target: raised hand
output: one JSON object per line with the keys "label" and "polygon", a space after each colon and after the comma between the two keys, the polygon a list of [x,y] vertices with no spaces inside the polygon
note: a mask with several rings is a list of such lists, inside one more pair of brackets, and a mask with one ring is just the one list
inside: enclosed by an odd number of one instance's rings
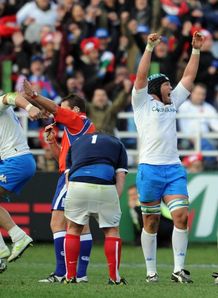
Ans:
{"label": "raised hand", "polygon": [[24,80],[23,85],[24,97],[26,97],[33,98],[34,94],[35,91],[34,91],[32,86],[30,82],[26,80]]}
{"label": "raised hand", "polygon": [[193,35],[192,42],[192,47],[196,49],[201,49],[202,46],[204,42],[204,37],[200,32],[196,31],[195,31]]}
{"label": "raised hand", "polygon": [[156,33],[151,33],[153,34],[149,34],[147,38],[147,43],[154,47],[158,44],[159,44],[161,40],[161,36],[160,35]]}
{"label": "raised hand", "polygon": [[147,44],[146,49],[148,52],[152,52],[155,46],[159,44],[161,40],[161,36],[160,35],[156,33],[151,33],[153,34],[149,34],[147,38]]}

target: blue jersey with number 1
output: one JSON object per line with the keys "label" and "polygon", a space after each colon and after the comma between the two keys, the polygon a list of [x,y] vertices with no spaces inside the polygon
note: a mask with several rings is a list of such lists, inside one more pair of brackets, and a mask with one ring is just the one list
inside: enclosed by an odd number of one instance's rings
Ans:
{"label": "blue jersey with number 1", "polygon": [[79,138],[75,141],[74,146],[71,147],[67,157],[67,168],[71,170],[69,176],[71,181],[77,181],[95,183],[100,183],[100,182],[108,184],[115,184],[115,173],[121,171],[128,172],[127,167],[127,154],[124,145],[115,137],[100,133],[94,133],[92,134],[84,135]]}

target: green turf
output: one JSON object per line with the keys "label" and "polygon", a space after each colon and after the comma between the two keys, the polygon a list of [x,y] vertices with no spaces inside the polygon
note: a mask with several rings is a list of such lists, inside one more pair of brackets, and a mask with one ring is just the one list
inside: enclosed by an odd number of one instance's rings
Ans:
{"label": "green turf", "polygon": [[204,245],[190,246],[187,258],[187,269],[191,271],[194,284],[185,285],[171,283],[170,278],[172,267],[172,254],[171,249],[158,249],[158,270],[160,277],[160,282],[156,284],[147,284],[145,281],[145,270],[142,252],[140,247],[127,246],[123,245],[123,251],[121,273],[128,281],[129,286],[110,286],[106,285],[107,279],[107,269],[102,246],[96,246],[93,248],[89,270],[89,284],[70,284],[66,285],[60,284],[40,284],[36,281],[42,278],[54,270],[54,262],[53,249],[51,245],[47,245],[35,244],[33,248],[28,249],[22,257],[22,258],[13,263],[8,265],[8,269],[4,273],[0,274],[0,297],[5,298],[27,298],[36,298],[74,297],[79,298],[94,297],[133,298],[137,297],[150,298],[162,298],[166,297],[170,298],[185,297],[207,298],[218,297],[218,286],[214,285],[211,275],[212,271],[218,271],[218,253],[215,245]]}

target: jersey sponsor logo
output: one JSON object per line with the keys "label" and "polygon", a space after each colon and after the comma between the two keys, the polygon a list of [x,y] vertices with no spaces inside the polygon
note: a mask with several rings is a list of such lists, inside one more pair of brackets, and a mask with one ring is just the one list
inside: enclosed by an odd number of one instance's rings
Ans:
{"label": "jersey sponsor logo", "polygon": [[177,112],[176,108],[172,107],[161,107],[153,106],[152,109],[153,112]]}
{"label": "jersey sponsor logo", "polygon": [[7,177],[3,174],[1,175],[0,176],[0,181],[4,183],[7,183]]}

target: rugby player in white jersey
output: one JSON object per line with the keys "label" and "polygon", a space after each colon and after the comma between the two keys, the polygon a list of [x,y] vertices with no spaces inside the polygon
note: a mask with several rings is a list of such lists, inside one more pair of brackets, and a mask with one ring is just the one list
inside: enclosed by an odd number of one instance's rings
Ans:
{"label": "rugby player in white jersey", "polygon": [[162,74],[155,74],[149,77],[148,76],[152,53],[155,46],[160,42],[161,38],[157,33],[149,34],[148,41],[145,50],[139,64],[132,94],[132,102],[135,122],[139,136],[140,147],[139,150],[139,164],[137,176],[137,185],[143,218],[143,228],[141,237],[141,241],[147,269],[146,282],[157,282],[159,278],[156,265],[157,233],[160,217],[160,208],[161,198],[166,203],[171,213],[174,224],[174,228],[172,238],[172,244],[174,256],[174,269],[171,278],[172,281],[184,283],[191,283],[190,272],[184,269],[184,265],[188,241],[188,230],[187,226],[189,201],[188,200],[186,173],[180,161],[177,149],[176,120],[176,113],[180,105],[186,100],[189,95],[198,70],[200,51],[203,41],[203,37],[197,32],[195,32],[192,39],[192,53],[183,75],[176,88],[172,90],[170,82],[166,75]]}
{"label": "rugby player in white jersey", "polygon": [[[35,120],[39,118],[41,114],[39,109],[28,102],[23,96],[18,93],[8,93],[0,96],[0,202],[12,192],[18,194],[24,185],[35,173],[36,166],[35,161],[29,149],[25,135],[18,119],[12,107],[17,107],[25,109],[28,113],[28,115],[31,120]],[[0,272],[3,272],[7,266],[5,261],[7,258],[8,262],[15,261],[33,241],[23,230],[16,225],[6,210],[0,206],[0,227],[4,228],[9,234],[13,243],[13,247],[11,253],[0,232]]]}

